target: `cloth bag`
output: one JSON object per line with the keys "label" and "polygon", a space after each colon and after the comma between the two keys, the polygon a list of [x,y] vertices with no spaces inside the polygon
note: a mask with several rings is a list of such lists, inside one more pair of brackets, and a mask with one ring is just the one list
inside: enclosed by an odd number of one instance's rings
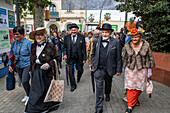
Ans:
{"label": "cloth bag", "polygon": [[53,75],[53,78],[49,87],[48,91],[44,100],[44,102],[62,102],[63,100],[64,86],[64,80],[59,80],[58,71],[56,60],[54,60],[55,64],[56,72],[56,80],[55,80]]}
{"label": "cloth bag", "polygon": [[7,77],[6,78],[6,90],[11,90],[15,89],[15,81],[14,72],[10,73],[12,72],[9,72]]}

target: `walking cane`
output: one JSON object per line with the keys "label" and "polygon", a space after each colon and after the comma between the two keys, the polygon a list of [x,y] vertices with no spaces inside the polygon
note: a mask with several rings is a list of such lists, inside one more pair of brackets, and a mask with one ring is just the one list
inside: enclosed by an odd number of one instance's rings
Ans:
{"label": "walking cane", "polygon": [[69,85],[68,76],[68,67],[67,63],[65,63],[66,73],[66,75],[67,85]]}
{"label": "walking cane", "polygon": [[94,72],[91,72],[91,77],[92,83],[93,93],[95,93],[95,89],[94,76]]}

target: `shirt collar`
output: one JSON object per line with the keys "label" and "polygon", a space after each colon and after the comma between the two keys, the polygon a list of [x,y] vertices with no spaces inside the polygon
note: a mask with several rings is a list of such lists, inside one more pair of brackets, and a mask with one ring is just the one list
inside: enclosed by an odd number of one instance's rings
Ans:
{"label": "shirt collar", "polygon": [[[109,43],[110,40],[110,38],[105,41],[108,41]],[[102,40],[104,40],[103,37]]]}
{"label": "shirt collar", "polygon": [[[73,38],[73,35],[70,36]],[[78,35],[74,36],[77,37],[77,36]]]}

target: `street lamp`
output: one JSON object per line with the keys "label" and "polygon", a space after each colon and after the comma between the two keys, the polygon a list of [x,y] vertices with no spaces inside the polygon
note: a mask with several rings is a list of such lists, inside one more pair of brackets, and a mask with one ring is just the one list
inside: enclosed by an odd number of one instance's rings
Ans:
{"label": "street lamp", "polygon": [[28,2],[29,0],[24,1],[26,2],[18,2],[18,0],[16,0],[14,4],[16,5],[16,9],[17,21],[17,26],[20,26],[20,22],[19,11],[19,4],[24,4]]}
{"label": "street lamp", "polygon": [[[99,25],[101,28],[101,20],[102,10],[101,10],[100,9],[100,14]],[[105,5],[106,0],[104,0],[103,5],[102,3],[102,8],[103,10],[104,3]]]}

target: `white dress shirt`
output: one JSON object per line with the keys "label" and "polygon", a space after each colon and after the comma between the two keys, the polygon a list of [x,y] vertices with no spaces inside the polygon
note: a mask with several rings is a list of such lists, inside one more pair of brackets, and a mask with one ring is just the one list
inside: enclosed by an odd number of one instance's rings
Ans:
{"label": "white dress shirt", "polygon": [[37,64],[41,64],[40,60],[38,58],[41,53],[46,45],[46,43],[43,44],[45,45],[38,46],[37,44],[36,49],[36,54],[37,58],[36,62]]}
{"label": "white dress shirt", "polygon": [[[108,43],[106,42],[102,42],[103,47],[105,48],[106,47]],[[110,40],[111,39],[106,40],[109,42]]]}
{"label": "white dress shirt", "polygon": [[77,34],[74,38],[75,38],[75,42],[74,42],[73,37],[73,35],[71,35],[72,40],[74,43],[75,43],[77,39]]}

